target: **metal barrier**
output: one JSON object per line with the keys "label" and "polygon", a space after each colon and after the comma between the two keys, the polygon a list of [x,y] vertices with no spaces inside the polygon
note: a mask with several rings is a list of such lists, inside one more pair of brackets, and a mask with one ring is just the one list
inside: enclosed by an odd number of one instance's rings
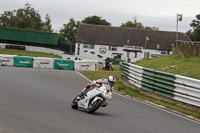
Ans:
{"label": "metal barrier", "polygon": [[169,73],[159,71],[147,68],[146,68],[132,64],[131,63],[123,62],[121,65],[122,76],[128,79],[129,82],[137,87],[147,91],[161,95],[172,99],[186,103],[200,107],[200,80],[195,79]]}
{"label": "metal barrier", "polygon": [[142,67],[138,66],[128,63],[123,63],[122,65],[121,63],[122,75],[122,76],[126,77],[129,81],[130,83],[138,87],[139,88],[141,88],[142,76],[143,71]]}
{"label": "metal barrier", "polygon": [[200,80],[195,79],[191,78],[178,75],[175,75],[176,78],[175,82],[175,86],[176,86],[174,95],[175,95],[174,99],[180,101],[184,101],[186,103],[198,106],[200,107]]}
{"label": "metal barrier", "polygon": [[165,96],[169,98],[173,98],[174,88],[175,88],[174,84],[175,76],[172,74],[162,72],[146,68],[142,68],[144,69],[143,76],[142,85],[142,89],[158,94]]}

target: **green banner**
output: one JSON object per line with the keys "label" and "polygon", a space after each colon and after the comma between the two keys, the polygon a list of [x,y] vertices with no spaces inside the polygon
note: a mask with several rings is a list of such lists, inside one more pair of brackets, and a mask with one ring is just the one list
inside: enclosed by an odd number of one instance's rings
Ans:
{"label": "green banner", "polygon": [[17,67],[33,67],[33,62],[34,58],[32,57],[25,57],[15,56],[14,59],[14,66]]}
{"label": "green banner", "polygon": [[68,70],[74,70],[74,60],[67,60],[59,59],[55,59],[54,62],[54,69]]}

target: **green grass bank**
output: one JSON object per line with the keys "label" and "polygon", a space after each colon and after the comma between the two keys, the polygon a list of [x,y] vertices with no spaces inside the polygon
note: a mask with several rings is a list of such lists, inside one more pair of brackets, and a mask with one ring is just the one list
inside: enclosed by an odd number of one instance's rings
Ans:
{"label": "green grass bank", "polygon": [[200,57],[195,57],[185,58],[178,56],[174,55],[171,55],[167,56],[163,56],[148,60],[142,60],[135,63],[135,65],[139,65],[140,66],[157,70],[170,73],[176,74],[193,78],[200,79]]}

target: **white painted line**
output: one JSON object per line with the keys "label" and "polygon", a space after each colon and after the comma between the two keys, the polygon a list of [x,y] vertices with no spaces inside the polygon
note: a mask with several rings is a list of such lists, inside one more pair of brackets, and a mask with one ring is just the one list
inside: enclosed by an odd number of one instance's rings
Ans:
{"label": "white painted line", "polygon": [[[190,119],[188,115],[188,117],[186,116],[182,116],[178,114],[174,113],[171,111],[166,110],[164,106],[157,105],[153,103],[148,102],[148,103],[144,101],[136,100],[138,99],[131,98],[127,96],[122,95],[115,92],[113,93],[115,94],[122,97],[127,98],[134,101],[139,102],[144,104],[158,109],[168,113],[171,114],[173,114],[174,115],[190,121],[195,123],[200,124],[200,120],[193,120],[196,118],[191,117]],[[83,77],[87,80],[91,82],[91,80],[90,80],[86,77],[77,71],[78,74]]]}
{"label": "white painted line", "polygon": [[90,80],[86,77],[77,71],[76,71],[78,74],[87,80],[91,82],[91,80]]}

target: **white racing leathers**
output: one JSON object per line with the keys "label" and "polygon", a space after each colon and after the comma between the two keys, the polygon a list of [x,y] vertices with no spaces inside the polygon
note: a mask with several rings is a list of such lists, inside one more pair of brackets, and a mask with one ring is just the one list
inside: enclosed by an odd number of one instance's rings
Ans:
{"label": "white racing leathers", "polygon": [[112,93],[113,89],[114,91],[114,86],[111,87],[107,79],[102,78],[102,79],[95,80],[93,81],[85,87],[82,91],[82,93],[86,93],[88,91],[97,87],[97,88],[103,85],[103,84],[106,85],[107,92],[111,93],[110,92]]}

